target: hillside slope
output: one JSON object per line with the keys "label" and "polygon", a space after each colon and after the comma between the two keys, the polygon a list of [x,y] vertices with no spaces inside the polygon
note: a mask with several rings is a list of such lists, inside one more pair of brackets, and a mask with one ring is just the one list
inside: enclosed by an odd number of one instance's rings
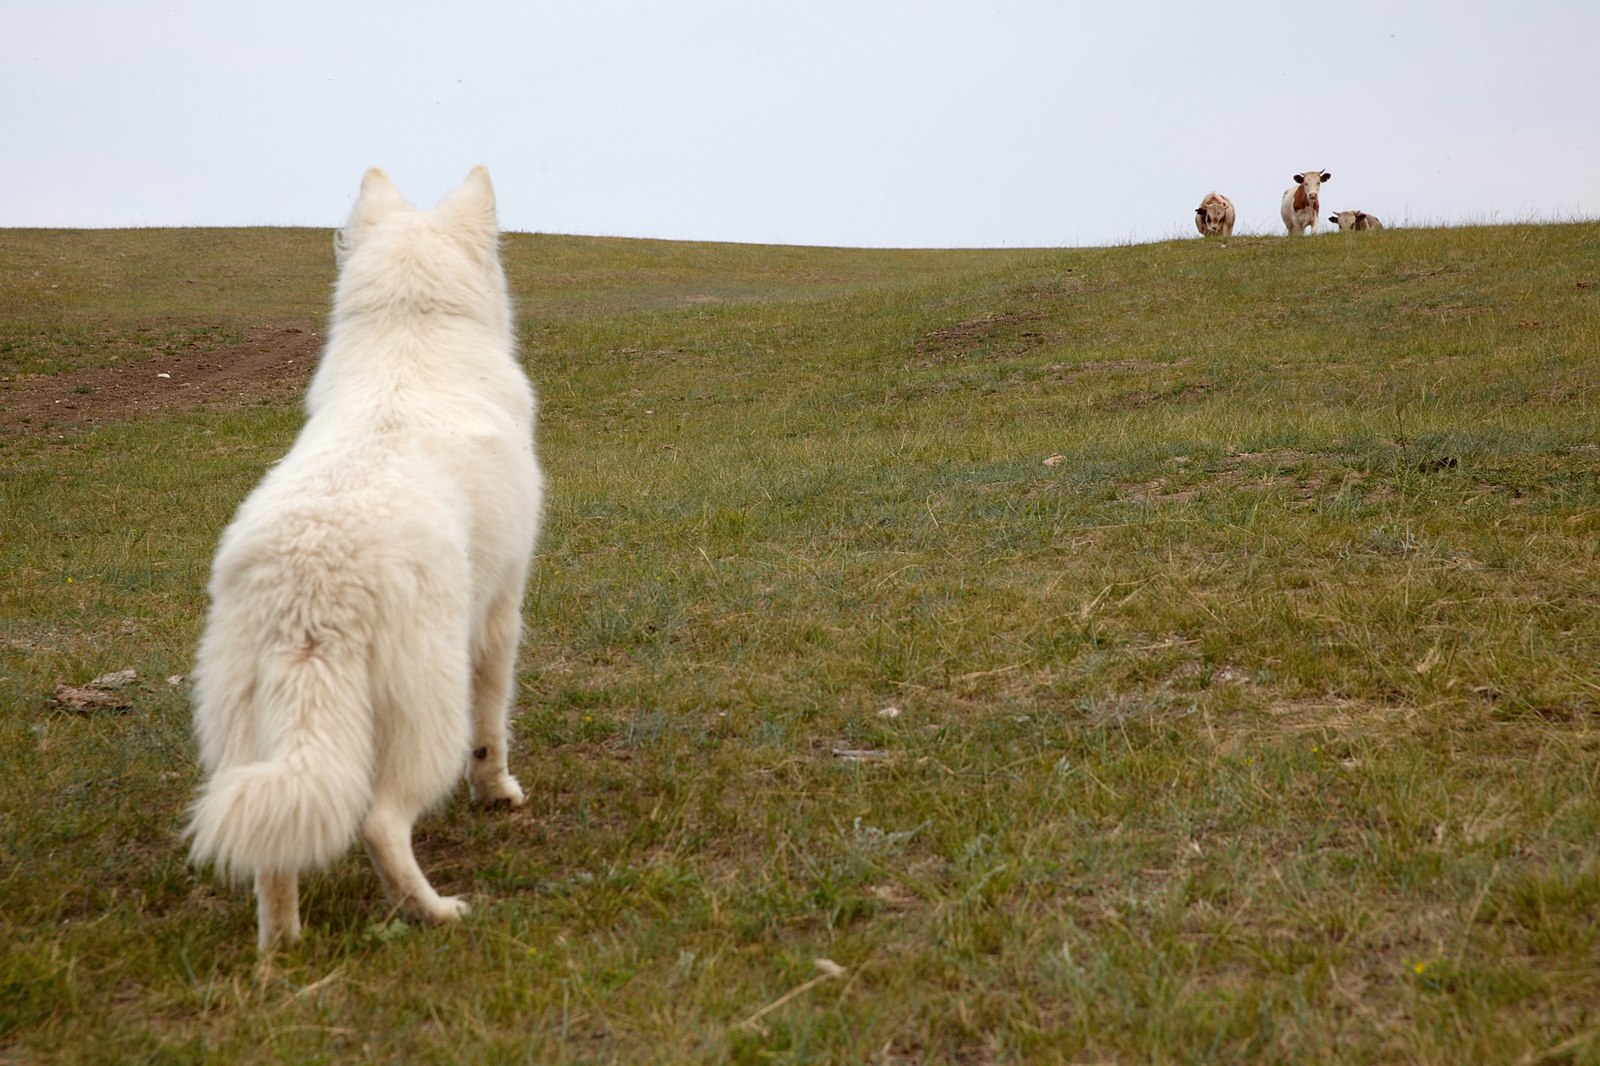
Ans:
{"label": "hillside slope", "polygon": [[[422,862],[444,890],[475,895],[474,917],[457,930],[393,925],[362,855],[304,879],[307,943],[256,971],[249,900],[184,867],[177,829],[196,780],[183,676],[199,632],[210,553],[234,506],[291,441],[334,270],[326,231],[0,232],[0,800],[8,861],[0,867],[0,1058],[438,1061],[1483,1061],[1593,1059],[1600,1006],[1600,729],[1600,225],[1581,224],[1180,242],[1106,249],[932,252],[737,247],[511,234],[504,240],[527,362],[540,393],[551,511],[528,599],[513,764],[531,801],[512,815],[483,816],[458,797],[419,827]],[[141,680],[98,702],[73,694],[96,676],[131,666]]]}

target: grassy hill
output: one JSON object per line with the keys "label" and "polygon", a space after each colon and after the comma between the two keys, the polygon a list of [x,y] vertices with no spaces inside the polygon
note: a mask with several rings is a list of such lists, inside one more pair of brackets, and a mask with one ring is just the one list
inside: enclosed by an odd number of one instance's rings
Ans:
{"label": "grassy hill", "polygon": [[[317,331],[334,272],[325,230],[0,232],[0,758],[0,1060],[1006,1062],[1015,1061],[1600,1061],[1600,404],[1600,224],[1176,242],[1094,250],[917,252],[746,247],[513,235],[504,242],[551,483],[547,531],[528,598],[513,765],[531,801],[513,814],[472,811],[463,791],[419,825],[418,854],[440,891],[471,893],[476,910],[458,929],[413,929],[393,921],[360,851],[302,883],[307,942],[257,967],[251,899],[185,867],[178,829],[197,778],[183,681],[202,621],[208,559],[233,509],[299,427],[292,395],[103,411],[92,423],[19,413],[23,394],[94,406],[102,374],[180,353],[238,359],[264,328]],[[94,707],[62,689],[126,667],[140,680]]]}

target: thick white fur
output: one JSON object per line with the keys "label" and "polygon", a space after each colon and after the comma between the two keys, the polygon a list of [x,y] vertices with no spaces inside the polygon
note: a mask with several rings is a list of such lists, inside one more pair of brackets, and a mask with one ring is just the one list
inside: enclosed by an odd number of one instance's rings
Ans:
{"label": "thick white fur", "polygon": [[477,800],[521,804],[524,794],[506,766],[506,730],[524,586],[541,515],[543,480],[533,447],[536,400],[516,357],[509,297],[499,258],[494,193],[480,166],[431,212],[412,208],[379,169],[369,170],[347,226],[335,239],[340,263],[327,344],[305,400],[309,417],[293,447],[247,498],[221,539],[210,584],[211,606],[195,669],[195,726],[207,778],[191,811],[192,857],[232,876],[255,876],[260,947],[298,938],[297,874],[340,857],[360,832],[390,896],[410,917],[443,922],[464,913],[465,903],[437,895],[416,863],[409,837],[415,818],[446,795],[465,767]]}

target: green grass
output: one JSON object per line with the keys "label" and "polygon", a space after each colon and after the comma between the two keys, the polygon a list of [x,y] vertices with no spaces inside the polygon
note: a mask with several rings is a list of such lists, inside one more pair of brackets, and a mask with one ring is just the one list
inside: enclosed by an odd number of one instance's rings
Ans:
{"label": "green grass", "polygon": [[[459,928],[394,924],[360,852],[304,881],[305,944],[257,967],[250,898],[185,867],[178,829],[197,778],[183,674],[200,631],[209,554],[236,504],[297,431],[292,407],[200,412],[74,431],[0,430],[0,1056],[26,1061],[791,1062],[1600,1062],[1600,225],[1579,223],[1025,252],[900,252],[741,247],[512,235],[505,243],[551,482],[547,532],[529,592],[513,766],[531,800],[514,814],[473,811],[461,793],[419,825],[418,852],[440,891],[472,893],[477,907]],[[318,319],[333,275],[325,232],[0,232],[0,378],[139,359],[141,330],[219,349],[249,326]],[[48,704],[52,688],[126,666],[142,677],[130,714],[74,714]]]}

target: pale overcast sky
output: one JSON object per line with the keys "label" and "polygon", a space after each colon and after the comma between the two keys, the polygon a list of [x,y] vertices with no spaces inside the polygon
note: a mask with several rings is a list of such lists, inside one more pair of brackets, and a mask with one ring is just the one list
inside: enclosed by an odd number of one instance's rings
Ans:
{"label": "pale overcast sky", "polygon": [[1322,214],[1359,207],[1395,225],[1600,217],[1600,0],[1426,3],[1268,0],[1091,4],[986,0],[743,2],[453,2],[0,0],[0,226],[341,224],[367,165],[383,165],[412,200],[429,207],[480,160],[491,168],[507,230],[728,241],[883,246],[1087,245],[1193,235],[1193,207],[1213,187],[1235,200],[1241,229],[1281,234],[1278,201],[1297,170],[1329,169]]}

